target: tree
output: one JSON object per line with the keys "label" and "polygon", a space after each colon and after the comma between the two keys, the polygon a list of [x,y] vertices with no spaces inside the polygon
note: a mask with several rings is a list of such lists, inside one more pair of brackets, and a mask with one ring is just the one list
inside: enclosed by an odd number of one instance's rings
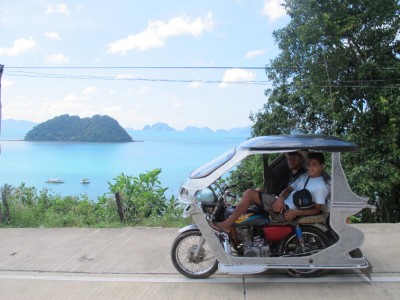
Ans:
{"label": "tree", "polygon": [[140,174],[136,177],[122,173],[115,178],[113,183],[108,182],[109,190],[115,194],[118,193],[122,196],[124,218],[128,221],[139,221],[150,217],[151,216],[162,216],[164,213],[167,206],[167,200],[165,194],[167,189],[160,186],[161,183],[158,177],[161,172],[161,169],[154,169]]}
{"label": "tree", "polygon": [[353,140],[361,146],[357,153],[343,156],[346,173],[351,185],[356,192],[368,196],[378,209],[376,217],[378,221],[398,222],[400,218],[400,63],[400,20],[399,16],[400,8],[398,1],[392,0],[331,0],[286,0],[285,6],[291,20],[287,26],[274,32],[274,36],[282,52],[266,68],[266,73],[274,87],[265,91],[267,102],[261,110],[250,117],[254,122],[253,135],[285,134],[296,133],[318,133],[334,135]]}
{"label": "tree", "polygon": [[1,188],[1,192],[2,206],[4,211],[4,215],[3,213],[0,206],[0,223],[3,223],[3,216],[5,221],[9,221],[10,217],[10,211],[9,207],[8,200],[12,193],[13,193],[14,189],[11,185],[7,184],[4,184]]}

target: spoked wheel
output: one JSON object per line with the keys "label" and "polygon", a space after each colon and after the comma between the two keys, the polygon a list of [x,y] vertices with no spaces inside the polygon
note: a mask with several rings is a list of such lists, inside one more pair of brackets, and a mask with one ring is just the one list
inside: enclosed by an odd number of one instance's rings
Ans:
{"label": "spoked wheel", "polygon": [[[329,242],[327,238],[323,232],[317,229],[309,227],[305,227],[307,228],[302,228],[302,232],[304,240],[305,246],[303,250],[298,241],[296,234],[294,233],[290,235],[283,241],[281,245],[281,249],[283,256],[304,256],[311,255],[320,251],[328,247],[329,246]],[[321,269],[286,269],[285,271],[290,275],[294,277],[314,277],[319,275],[325,270]]]}
{"label": "spoked wheel", "polygon": [[208,245],[202,236],[201,232],[196,230],[197,231],[189,231],[181,234],[173,241],[171,252],[171,257],[174,267],[184,276],[195,279],[202,279],[207,278],[215,273],[218,268],[218,262],[211,251]]}

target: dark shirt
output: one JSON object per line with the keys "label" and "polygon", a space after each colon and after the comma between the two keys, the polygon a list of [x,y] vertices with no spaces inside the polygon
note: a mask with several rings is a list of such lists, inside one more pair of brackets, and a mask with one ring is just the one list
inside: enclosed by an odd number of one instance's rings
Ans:
{"label": "dark shirt", "polygon": [[292,183],[301,175],[307,171],[306,169],[302,168],[301,168],[297,171],[299,172],[293,173],[291,172],[288,179],[288,184],[287,182],[286,187],[290,185]]}
{"label": "dark shirt", "polygon": [[276,181],[275,185],[272,189],[270,193],[274,195],[278,195],[293,182],[301,175],[306,172],[306,169],[302,168],[300,168],[297,173],[292,173],[290,169],[289,172],[285,174],[285,177],[279,179],[279,181]]}

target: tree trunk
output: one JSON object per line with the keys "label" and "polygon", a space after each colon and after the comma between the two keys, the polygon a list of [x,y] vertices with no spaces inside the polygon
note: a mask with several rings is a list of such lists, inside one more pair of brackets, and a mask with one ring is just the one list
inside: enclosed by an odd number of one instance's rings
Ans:
{"label": "tree trunk", "polygon": [[[10,213],[9,208],[7,197],[2,197],[3,206],[4,212],[4,219],[5,221],[9,221],[10,217]],[[1,217],[3,217],[2,215]]]}
{"label": "tree trunk", "polygon": [[120,197],[120,193],[119,192],[115,193],[115,195],[116,201],[118,213],[120,218],[120,221],[123,222],[124,220],[124,215],[122,206]]}

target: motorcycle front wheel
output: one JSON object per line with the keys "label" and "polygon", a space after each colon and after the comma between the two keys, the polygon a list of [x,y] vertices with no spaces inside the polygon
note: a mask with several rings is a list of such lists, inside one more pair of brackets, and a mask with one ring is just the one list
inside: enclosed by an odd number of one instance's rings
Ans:
{"label": "motorcycle front wheel", "polygon": [[[218,268],[218,261],[217,261],[208,245],[203,238],[201,232],[197,230],[181,233],[173,242],[171,250],[171,255],[172,263],[179,273],[187,277],[194,279],[202,279],[207,278],[215,273]],[[199,244],[201,248],[199,250]]]}
{"label": "motorcycle front wheel", "polygon": [[[299,243],[297,238],[296,233],[290,235],[282,242],[281,247],[281,253],[285,256],[301,256],[310,255],[318,252],[328,247],[329,243],[328,239],[325,234],[321,231],[315,228],[310,227],[302,228],[302,232],[304,240],[305,248],[305,253]],[[321,269],[286,269],[285,271],[290,275],[294,277],[315,277],[321,274],[325,270]]]}

